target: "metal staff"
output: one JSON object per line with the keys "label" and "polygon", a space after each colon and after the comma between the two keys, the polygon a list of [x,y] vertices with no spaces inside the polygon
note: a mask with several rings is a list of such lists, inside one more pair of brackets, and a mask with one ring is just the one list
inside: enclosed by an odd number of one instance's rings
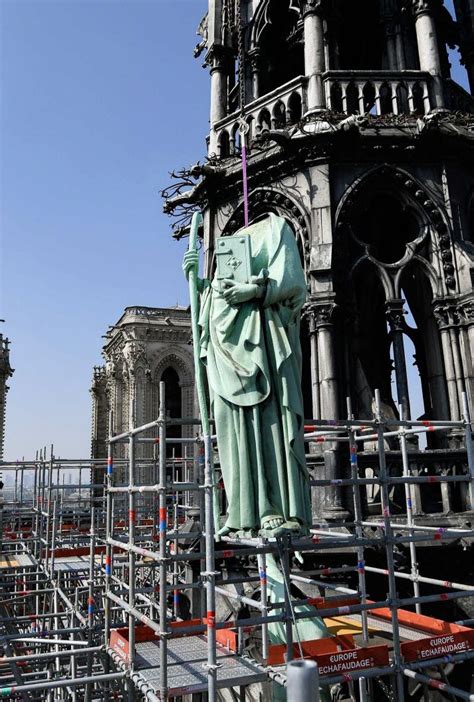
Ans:
{"label": "metal staff", "polygon": [[[203,432],[204,435],[210,435],[209,417],[207,407],[203,367],[200,361],[200,338],[198,325],[199,307],[197,284],[197,270],[191,269],[188,277],[191,312],[192,332],[194,343],[194,365],[197,393]],[[192,219],[189,240],[188,251],[197,251],[197,246],[198,230],[203,221],[202,213],[194,212]]]}
{"label": "metal staff", "polygon": [[[210,439],[211,435],[205,385],[205,378],[203,365],[200,359],[200,336],[198,323],[199,313],[199,303],[197,285],[197,271],[191,268],[188,279],[190,300],[194,358],[194,366],[198,401],[205,446],[205,454],[209,452],[209,456],[205,455],[205,462],[209,461],[209,473],[212,483],[212,489],[214,520],[214,524],[219,526],[219,518],[220,510],[215,488],[216,484],[216,478],[213,466],[212,447]],[[197,251],[197,242],[199,226],[203,223],[202,213],[196,212],[192,218],[189,241],[188,251]]]}
{"label": "metal staff", "polygon": [[[208,649],[207,653],[208,691],[209,702],[215,702],[217,698],[217,671],[218,667],[216,652],[216,610],[215,602],[216,598],[215,581],[216,576],[214,544],[215,534],[214,523],[218,523],[219,512],[216,508],[215,477],[213,465],[211,432],[206,398],[203,368],[200,359],[200,350],[198,320],[199,309],[197,285],[197,271],[192,269],[189,273],[189,285],[191,308],[195,374],[204,443],[204,485],[205,507],[205,572],[201,574],[205,580],[207,612],[206,616]],[[196,250],[198,229],[203,220],[201,213],[195,213],[192,219],[189,246],[189,251]]]}

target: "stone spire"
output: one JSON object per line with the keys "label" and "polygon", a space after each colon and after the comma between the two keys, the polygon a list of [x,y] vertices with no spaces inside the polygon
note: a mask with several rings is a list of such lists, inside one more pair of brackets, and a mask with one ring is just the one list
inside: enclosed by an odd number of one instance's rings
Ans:
{"label": "stone spire", "polygon": [[5,431],[6,398],[9,387],[6,385],[8,379],[13,375],[14,369],[11,369],[9,355],[9,340],[0,333],[0,460],[3,459],[3,454]]}

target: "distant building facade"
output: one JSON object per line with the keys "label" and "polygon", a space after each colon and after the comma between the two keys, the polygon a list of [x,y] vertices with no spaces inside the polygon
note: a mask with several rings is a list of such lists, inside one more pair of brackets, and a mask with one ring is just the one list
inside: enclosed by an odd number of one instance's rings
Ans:
{"label": "distant building facade", "polygon": [[0,333],[0,460],[4,459],[3,458],[5,433],[6,405],[6,401],[7,393],[9,388],[7,384],[8,379],[12,376],[14,371],[11,367],[10,363],[9,348],[9,340]]}
{"label": "distant building facade", "polygon": [[[110,329],[103,350],[105,364],[94,368],[92,386],[92,437],[91,458],[106,458],[110,416],[113,422],[112,431],[116,434],[126,431],[133,426],[140,426],[157,419],[159,410],[159,388],[161,380],[165,383],[166,395],[166,410],[169,417],[195,417],[194,367],[191,340],[191,318],[188,309],[178,306],[171,308],[127,307],[117,323]],[[192,436],[193,427],[169,427],[168,436]],[[153,458],[153,442],[137,446],[137,457]],[[115,456],[119,458],[127,455],[126,445],[122,444],[116,447]],[[159,436],[156,428],[145,435],[150,438]],[[181,446],[177,444],[173,447],[176,455],[180,455]],[[102,482],[101,476],[97,476],[97,481]]]}

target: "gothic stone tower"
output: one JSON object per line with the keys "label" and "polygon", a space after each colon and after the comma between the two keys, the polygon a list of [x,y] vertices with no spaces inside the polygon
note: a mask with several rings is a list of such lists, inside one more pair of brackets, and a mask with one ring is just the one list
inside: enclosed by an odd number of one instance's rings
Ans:
{"label": "gothic stone tower", "polygon": [[7,384],[8,379],[12,376],[14,371],[10,366],[9,347],[9,340],[0,333],[0,460],[2,460],[3,456],[5,433],[6,398],[9,387]]}
{"label": "gothic stone tower", "polygon": [[[211,75],[211,117],[207,163],[188,172],[197,181],[193,189],[168,198],[164,209],[178,215],[197,205],[205,212],[204,245],[208,275],[213,273],[216,239],[234,233],[243,223],[242,176],[239,96],[243,101],[247,134],[250,219],[270,210],[286,218],[293,228],[307,276],[308,294],[302,340],[304,356],[303,385],[307,417],[330,419],[347,417],[347,397],[356,417],[373,415],[375,390],[380,389],[385,416],[396,416],[401,405],[407,418],[412,416],[413,388],[407,371],[406,349],[414,347],[424,418],[460,419],[463,411],[462,398],[466,392],[472,409],[474,405],[474,193],[472,96],[451,79],[446,45],[460,45],[465,65],[472,78],[473,0],[457,1],[458,22],[453,20],[441,0],[251,0],[210,0],[208,13],[199,30],[204,39],[195,52],[203,54]],[[421,460],[433,470],[444,470],[450,455],[458,447],[456,437],[431,438]],[[450,491],[417,500],[417,511],[463,511],[464,495]],[[344,494],[332,489],[315,509],[320,515],[337,517],[345,513]],[[337,477],[342,465],[335,446],[320,453],[328,477]],[[241,71],[238,67],[239,44],[246,56]],[[241,9],[242,31],[237,31]]]}
{"label": "gothic stone tower", "polygon": [[[159,405],[159,382],[165,381],[167,411],[171,417],[194,417],[194,372],[192,350],[189,344],[191,335],[190,313],[186,308],[178,306],[171,308],[127,307],[118,321],[108,332],[103,350],[105,365],[94,367],[92,386],[92,458],[106,458],[109,427],[109,411],[112,411],[115,434],[130,429],[132,418],[129,412],[134,411],[134,425],[139,426],[152,421],[158,417]],[[153,458],[153,443],[137,446],[137,458]],[[119,445],[115,454],[117,458],[126,456],[126,446]],[[95,482],[100,485],[103,481],[103,468],[99,469]],[[177,437],[181,435],[179,427],[170,427],[169,432]],[[192,436],[192,427],[183,427],[183,436]],[[147,482],[147,475],[139,475],[141,481]],[[157,430],[146,435],[157,436]]]}

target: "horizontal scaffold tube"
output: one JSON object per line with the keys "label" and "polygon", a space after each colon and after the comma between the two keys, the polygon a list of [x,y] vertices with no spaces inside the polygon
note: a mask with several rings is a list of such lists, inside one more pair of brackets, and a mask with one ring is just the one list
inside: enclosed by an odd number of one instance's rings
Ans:
{"label": "horizontal scaffold tube", "polygon": [[[39,660],[44,659],[50,659],[58,657],[79,656],[91,653],[96,653],[104,650],[102,646],[96,646],[94,647],[88,647],[84,648],[45,652],[35,654],[31,653],[27,655],[11,656],[13,657],[4,656],[0,657],[0,664],[18,663],[18,662]],[[42,641],[35,640],[35,643],[42,643]],[[75,644],[70,641],[69,643]]]}
{"label": "horizontal scaffold tube", "polygon": [[123,608],[125,612],[132,615],[142,623],[149,627],[159,635],[162,633],[158,624],[145,615],[135,608],[129,605],[127,602],[111,592],[107,592],[106,595],[108,598],[115,602]]}
{"label": "horizontal scaffold tube", "polygon": [[[84,629],[81,627],[69,627],[55,630],[53,629],[48,630],[48,634],[52,635],[57,634],[83,633]],[[0,641],[4,640],[13,641],[23,638],[25,634],[14,633],[16,634],[4,634],[0,636]],[[41,643],[43,632],[29,632],[28,637],[32,639],[34,638],[35,642]],[[71,640],[67,642],[71,645]],[[38,639],[40,641],[35,641]]]}
{"label": "horizontal scaffold tube", "polygon": [[[391,523],[392,528],[398,530],[412,530],[425,531],[446,534],[453,534],[456,536],[474,537],[474,530],[470,529],[461,529],[449,527],[436,527],[421,525],[412,525],[396,522]],[[362,526],[377,527],[385,529],[385,523],[383,522],[361,521]]]}
{"label": "horizontal scaffold tube", "polygon": [[[49,639],[41,637],[40,639],[36,638],[26,637],[16,638],[16,642],[25,643],[40,643],[41,645],[46,644],[63,645],[83,647],[86,648],[88,644],[86,641],[77,640],[73,640]],[[59,614],[54,616],[60,616]]]}
{"label": "horizontal scaffold tube", "polygon": [[108,437],[111,444],[137,435],[164,424],[168,426],[172,426],[193,425],[200,426],[201,423],[199,419],[187,418],[171,418],[167,417],[165,420],[157,419],[144,425],[132,429],[117,435]]}
{"label": "horizontal scaffold tube", "polygon": [[170,486],[163,487],[158,484],[135,486],[117,486],[108,488],[108,492],[113,493],[161,493],[159,492],[173,493],[180,491],[202,490],[202,486],[196,483],[175,483],[172,487]]}
{"label": "horizontal scaffold tube", "polygon": [[53,680],[46,680],[36,683],[0,688],[0,697],[7,697],[15,693],[21,693],[30,691],[59,688],[81,686],[88,683],[97,684],[103,682],[121,679],[126,676],[126,672],[116,672],[118,673],[99,674],[92,676],[80,678]]}
{"label": "horizontal scaffold tube", "polygon": [[408,677],[424,684],[433,689],[439,690],[455,696],[462,700],[466,700],[469,702],[474,702],[474,695],[459,689],[439,680],[432,678],[428,676],[409,669],[404,669],[403,674]]}
{"label": "horizontal scaffold tube", "polygon": [[374,430],[380,426],[401,427],[411,428],[412,427],[428,427],[430,426],[465,429],[465,425],[462,421],[440,420],[407,420],[385,419],[381,422],[373,419],[367,420],[342,420],[304,419],[305,427],[311,427],[315,431],[320,427],[325,429],[328,428],[335,432],[359,430]]}
{"label": "horizontal scaffold tube", "polygon": [[291,574],[290,579],[295,582],[298,582],[315,585],[323,588],[351,595],[357,595],[358,591],[356,590],[334,585],[326,582],[317,580],[310,578]]}
{"label": "horizontal scaffold tube", "polygon": [[[395,572],[395,577],[434,585],[461,590],[472,591],[474,585],[467,585],[455,582],[439,580],[418,575],[419,574],[412,574],[397,572]],[[373,567],[365,565],[364,567],[366,571],[384,575],[388,575],[388,570]]]}
{"label": "horizontal scaffold tube", "polygon": [[[388,485],[407,484],[441,483],[456,482],[471,482],[471,477],[465,473],[464,475],[441,476],[435,475],[422,476],[390,477],[385,481]],[[345,479],[314,479],[310,480],[310,486],[331,486],[335,485],[339,486],[360,485],[380,485],[381,481],[377,478],[363,478],[357,479],[347,478]],[[314,454],[309,454],[310,457],[314,458]]]}

